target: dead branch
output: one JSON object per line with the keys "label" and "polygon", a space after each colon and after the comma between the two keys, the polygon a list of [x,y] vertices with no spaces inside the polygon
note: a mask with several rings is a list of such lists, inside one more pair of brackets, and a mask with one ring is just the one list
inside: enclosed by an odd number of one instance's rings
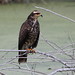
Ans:
{"label": "dead branch", "polygon": [[0,75],[6,75],[4,73],[0,72]]}
{"label": "dead branch", "polygon": [[75,42],[64,46],[63,49],[65,49],[73,45],[75,45]]}
{"label": "dead branch", "polygon": [[24,52],[28,50],[10,50],[0,49],[0,52],[17,52],[19,51]]}
{"label": "dead branch", "polygon": [[51,13],[61,17],[70,21],[75,23],[75,20],[74,20],[70,18],[60,14],[48,9],[41,7],[35,6],[35,8],[43,9],[44,10]]}
{"label": "dead branch", "polygon": [[50,54],[44,53],[46,52],[37,51],[35,52],[46,56],[52,58],[57,61],[64,65],[65,65],[65,66],[70,68],[70,65],[66,64],[65,62],[58,58],[57,58],[54,56]]}
{"label": "dead branch", "polygon": [[57,73],[58,72],[62,72],[66,71],[64,72],[69,71],[75,71],[75,68],[61,68],[63,69],[58,69],[47,75],[53,75]]}
{"label": "dead branch", "polygon": [[[32,72],[30,71],[37,73],[35,74],[47,75],[47,74],[37,71],[33,71],[29,69],[21,67],[20,68],[14,67],[6,67],[8,68],[4,68],[0,69],[1,70],[6,70],[19,72],[24,72],[24,74],[26,70],[27,71]],[[16,69],[16,70],[15,71],[15,69]]]}
{"label": "dead branch", "polygon": [[[74,59],[74,57],[70,55],[63,50],[63,48],[62,48],[55,43],[45,39],[42,33],[41,32],[42,39],[50,46],[54,49],[57,50],[61,50],[63,54],[64,54],[70,57],[70,58]],[[72,43],[72,45],[73,45],[73,44]]]}
{"label": "dead branch", "polygon": [[44,41],[50,46],[54,49],[57,50],[59,50],[55,47],[58,47],[56,43],[55,45],[55,43],[50,41],[46,39],[45,38],[41,32],[41,36]]}
{"label": "dead branch", "polygon": [[[44,53],[46,52],[36,51],[36,53],[44,55],[53,59],[61,63],[67,67],[69,67],[71,66],[65,63],[65,62],[58,58],[57,58],[54,56],[50,54]],[[12,52],[23,51],[24,52],[28,50],[0,50],[1,52],[5,51],[3,52],[7,51]],[[16,58],[12,58],[14,59],[9,60],[7,63],[10,62]],[[17,55],[16,57],[18,57]]]}

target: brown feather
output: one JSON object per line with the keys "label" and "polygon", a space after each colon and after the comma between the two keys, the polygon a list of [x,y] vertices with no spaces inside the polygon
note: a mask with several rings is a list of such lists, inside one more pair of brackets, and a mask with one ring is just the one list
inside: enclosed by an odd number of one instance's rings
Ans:
{"label": "brown feather", "polygon": [[[19,32],[19,41],[18,41],[18,48],[19,50],[25,50],[29,48],[32,49],[35,48],[37,45],[38,44],[38,40],[39,40],[40,28],[39,28],[39,23],[38,20],[34,18],[34,13],[32,13],[28,16],[27,20],[22,25],[20,29],[20,32]],[[27,57],[27,53],[26,52],[19,52],[19,57],[22,57],[18,59],[19,64],[23,62],[27,62],[27,58],[24,58],[24,57]],[[24,53],[25,53],[25,54]],[[24,55],[23,54],[24,54]],[[23,57],[23,58],[22,58]]]}

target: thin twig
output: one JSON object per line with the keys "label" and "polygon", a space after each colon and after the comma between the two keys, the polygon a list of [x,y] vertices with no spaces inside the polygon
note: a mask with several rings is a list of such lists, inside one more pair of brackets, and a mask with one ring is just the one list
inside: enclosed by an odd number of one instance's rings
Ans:
{"label": "thin twig", "polygon": [[0,52],[17,52],[19,51],[24,52],[28,50],[12,50],[6,49],[8,50],[4,49],[0,49]]}
{"label": "thin twig", "polygon": [[61,68],[63,69],[58,69],[47,75],[53,75],[57,73],[58,72],[62,72],[66,71],[64,72],[69,71],[75,71],[75,68]]}
{"label": "thin twig", "polygon": [[[54,56],[50,54],[44,53],[45,52],[36,51],[36,53],[38,53],[44,55],[48,57],[50,57],[58,61],[66,66],[66,67],[70,67],[70,66],[60,59],[59,59]],[[15,59],[17,58],[14,58],[10,60],[5,63],[8,63],[14,60]],[[14,51],[26,51],[24,50],[11,50]],[[3,51],[7,51],[9,50],[5,50]],[[9,51],[11,51],[10,49]],[[2,50],[1,49],[1,51],[2,51]]]}
{"label": "thin twig", "polygon": [[[46,39],[45,38],[42,33],[40,33],[43,40],[50,46],[55,50],[59,50],[56,48],[58,46],[54,43]],[[54,45],[54,46],[53,47],[53,45]],[[56,46],[56,47],[55,48],[55,46]]]}
{"label": "thin twig", "polygon": [[0,72],[0,75],[6,75],[4,73]]}
{"label": "thin twig", "polygon": [[65,62],[58,58],[57,58],[54,56],[50,54],[44,53],[46,52],[37,51],[37,53],[44,55],[48,57],[50,57],[57,61],[61,63],[67,67],[71,68],[69,67],[71,66],[65,63]]}
{"label": "thin twig", "polygon": [[72,58],[73,59],[75,58],[71,55],[70,55],[63,50],[64,49],[60,47],[55,43],[45,39],[42,33],[41,34],[41,35],[44,41],[50,46],[54,49],[57,50],[61,50],[63,53],[64,54]]}
{"label": "thin twig", "polygon": [[[22,72],[26,71],[30,71],[31,73],[31,71],[36,73],[39,74],[43,75],[47,75],[47,74],[37,71],[33,71],[29,69],[21,67],[20,68],[14,67],[6,67],[8,68],[4,68],[0,69],[1,70],[10,70],[21,72],[18,70],[22,70]],[[15,69],[16,69],[17,70],[15,70]]]}
{"label": "thin twig", "polygon": [[61,17],[70,21],[75,23],[75,20],[72,19],[63,15],[57,13],[49,9],[48,9],[41,7],[35,6],[35,8],[43,9],[44,10],[51,13]]}

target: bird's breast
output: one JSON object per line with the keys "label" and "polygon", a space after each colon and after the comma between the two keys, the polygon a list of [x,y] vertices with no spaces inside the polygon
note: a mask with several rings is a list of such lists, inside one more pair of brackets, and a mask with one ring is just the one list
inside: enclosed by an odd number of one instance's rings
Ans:
{"label": "bird's breast", "polygon": [[30,28],[29,37],[31,39],[33,40],[31,41],[35,41],[38,35],[39,31],[39,27],[37,25],[35,26]]}

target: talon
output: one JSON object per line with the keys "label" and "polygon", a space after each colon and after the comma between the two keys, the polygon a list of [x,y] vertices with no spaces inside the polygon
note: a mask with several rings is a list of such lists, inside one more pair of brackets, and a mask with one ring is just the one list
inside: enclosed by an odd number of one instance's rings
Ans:
{"label": "talon", "polygon": [[31,49],[25,49],[31,52],[28,53],[35,53],[35,50]]}

